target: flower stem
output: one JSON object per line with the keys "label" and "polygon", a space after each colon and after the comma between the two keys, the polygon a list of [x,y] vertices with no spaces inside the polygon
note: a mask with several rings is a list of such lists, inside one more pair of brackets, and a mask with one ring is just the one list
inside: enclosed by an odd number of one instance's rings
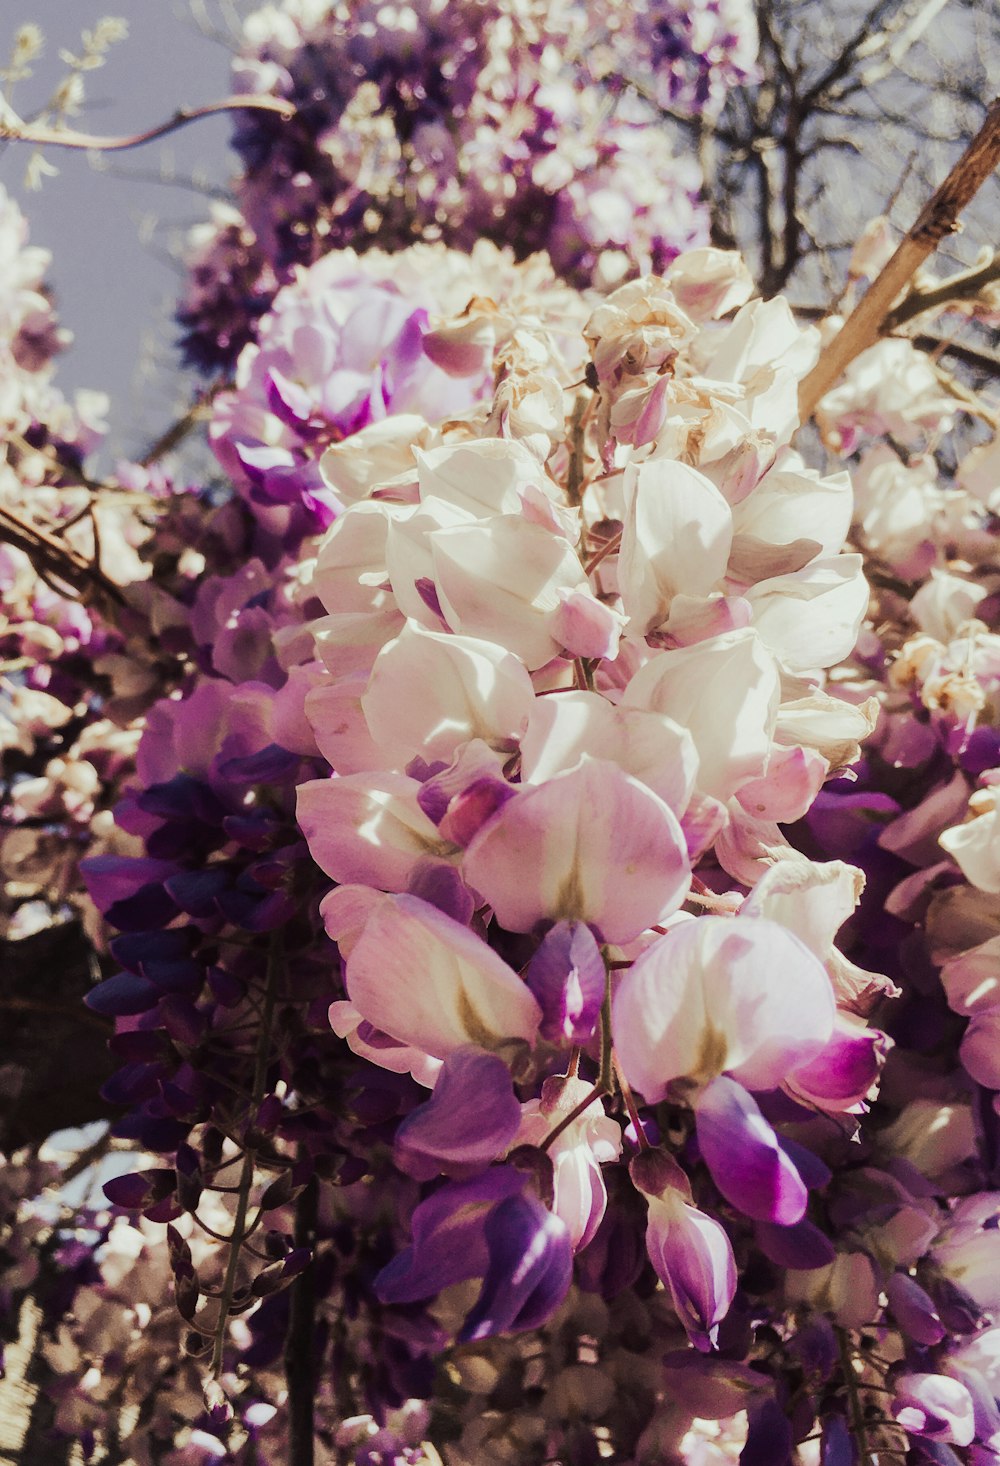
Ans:
{"label": "flower stem", "polygon": [[[227,1325],[232,1306],[242,1245],[247,1233],[246,1224],[255,1165],[254,1151],[248,1146],[241,1168],[233,1227],[228,1239],[229,1252],[216,1325],[210,1369],[211,1378],[218,1380],[222,1370]],[[263,1010],[256,1051],[254,1074],[247,1122],[252,1123],[264,1095],[270,1052],[271,1030],[280,963],[281,947],[280,932],[272,936],[269,949]]]}
{"label": "flower stem", "polygon": [[[289,1440],[288,1466],[314,1466],[314,1381],[313,1338],[315,1327],[315,1286],[311,1264],[292,1283],[290,1292],[289,1319],[284,1351],[284,1367],[288,1398],[288,1418]],[[296,1201],[295,1208],[294,1238],[296,1247],[314,1247],[318,1207],[317,1179],[312,1178]]]}
{"label": "flower stem", "polygon": [[650,1149],[650,1145],[645,1135],[631,1088],[622,1072],[617,1057],[614,1062],[616,1080],[623,1096],[632,1125],[636,1133],[637,1143],[640,1150]]}
{"label": "flower stem", "polygon": [[859,1466],[873,1466],[873,1458],[867,1432],[867,1426],[847,1330],[840,1327],[835,1327],[839,1348],[841,1367],[847,1393],[851,1418],[851,1428],[857,1442],[859,1454]]}
{"label": "flower stem", "polygon": [[541,1142],[539,1148],[545,1150],[577,1119],[581,1116],[595,1099],[608,1092],[599,1079],[592,1088],[576,1106],[563,1117]]}

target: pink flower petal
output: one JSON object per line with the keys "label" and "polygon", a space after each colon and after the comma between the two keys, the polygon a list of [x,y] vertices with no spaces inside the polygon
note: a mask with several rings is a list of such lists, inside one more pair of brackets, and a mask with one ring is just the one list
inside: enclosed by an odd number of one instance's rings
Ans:
{"label": "pink flower petal", "polygon": [[625,943],[678,909],[688,891],[690,871],[684,839],[675,815],[663,801],[613,763],[585,758],[578,767],[533,788],[523,788],[481,829],[467,849],[464,864],[465,879],[493,906],[500,924],[512,931],[529,932],[542,920],[580,920],[596,926],[606,942]]}

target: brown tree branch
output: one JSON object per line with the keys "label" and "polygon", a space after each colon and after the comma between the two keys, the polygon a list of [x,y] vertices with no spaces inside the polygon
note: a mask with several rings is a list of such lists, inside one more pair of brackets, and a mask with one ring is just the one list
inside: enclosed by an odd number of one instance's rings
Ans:
{"label": "brown tree branch", "polygon": [[122,591],[101,570],[68,544],[43,528],[4,506],[0,506],[0,538],[20,549],[28,556],[38,573],[46,580],[53,579],[63,584],[52,587],[70,599],[77,595],[87,603],[102,599],[118,606],[125,606],[126,599]]}
{"label": "brown tree branch", "polygon": [[143,132],[123,137],[92,135],[68,129],[49,128],[12,118],[12,114],[0,118],[0,141],[26,142],[38,146],[53,146],[87,150],[107,151],[131,149],[166,135],[192,122],[217,113],[242,110],[271,111],[286,120],[295,115],[296,107],[286,100],[267,96],[233,96],[220,101],[191,108],[178,109],[171,118]]}
{"label": "brown tree branch", "polygon": [[957,229],[958,217],[1000,162],[1000,98],[991,103],[983,126],[926,205],[894,253],[815,366],[800,385],[799,410],[802,422],[811,417],[818,403],[856,357],[877,340],[896,301],[921,264],[933,253],[942,240]]}
{"label": "brown tree branch", "polygon": [[201,422],[211,417],[211,405],[219,392],[232,386],[232,382],[221,381],[211,385],[198,395],[194,403],[149,446],[138,460],[142,467],[149,467],[174,448]]}

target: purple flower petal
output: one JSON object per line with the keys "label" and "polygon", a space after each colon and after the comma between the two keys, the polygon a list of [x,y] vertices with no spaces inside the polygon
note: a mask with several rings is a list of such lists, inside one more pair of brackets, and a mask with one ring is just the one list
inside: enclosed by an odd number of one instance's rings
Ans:
{"label": "purple flower petal", "polygon": [[522,1116],[507,1066],[499,1057],[469,1046],[453,1051],[446,1058],[431,1097],[403,1120],[396,1134],[397,1160],[402,1169],[419,1180],[428,1180],[441,1173],[458,1176],[481,1170],[506,1150],[518,1130]]}
{"label": "purple flower petal", "polygon": [[131,1016],[145,1012],[154,1007],[161,996],[160,989],[152,982],[135,974],[122,972],[93,987],[85,996],[84,1003],[93,1011],[106,1016]]}
{"label": "purple flower petal", "polygon": [[410,877],[407,893],[430,904],[463,926],[469,925],[475,910],[475,899],[456,868],[446,861],[427,857],[417,862]]}
{"label": "purple flower petal", "polygon": [[449,1285],[486,1273],[489,1257],[484,1227],[487,1215],[496,1204],[518,1193],[526,1181],[522,1174],[509,1167],[495,1167],[471,1180],[448,1183],[415,1208],[412,1219],[412,1242],[374,1278],[374,1292],[384,1304],[406,1303],[429,1298]]}
{"label": "purple flower petal", "polygon": [[111,1204],[130,1210],[140,1210],[173,1194],[176,1178],[174,1170],[166,1168],[158,1168],[149,1170],[117,1176],[103,1184],[104,1193]]}
{"label": "purple flower petal", "polygon": [[[162,882],[177,870],[171,861],[112,855],[90,857],[81,863],[80,869],[89,893],[98,909],[106,913],[113,907],[121,910],[137,899],[139,906],[146,900],[153,907],[157,906],[157,896],[170,907],[172,914],[176,909],[168,898],[163,896]],[[154,927],[162,924],[157,911],[156,919],[149,921],[146,926]],[[142,930],[142,923],[137,923],[127,928],[133,931]]]}
{"label": "purple flower petal", "polygon": [[902,1331],[916,1343],[931,1347],[938,1344],[947,1332],[934,1302],[926,1291],[910,1275],[896,1271],[889,1280],[886,1289],[889,1306]]}
{"label": "purple flower petal", "polygon": [[756,1229],[757,1244],[766,1257],[778,1266],[794,1270],[811,1270],[830,1265],[835,1259],[836,1251],[832,1243],[821,1230],[805,1217],[793,1225],[783,1226],[768,1222],[758,1222]]}
{"label": "purple flower petal", "polygon": [[530,1195],[513,1195],[496,1207],[486,1219],[485,1230],[489,1261],[479,1298],[468,1315],[458,1336],[460,1343],[504,1333],[535,1328],[548,1320],[566,1296],[572,1277],[572,1250],[569,1233],[564,1223]]}
{"label": "purple flower petal", "polygon": [[739,1459],[741,1466],[792,1466],[792,1430],[790,1421],[775,1400],[766,1400],[751,1411],[747,1440]]}
{"label": "purple flower petal", "polygon": [[647,1233],[647,1246],[655,1269],[668,1288],[677,1313],[691,1341],[701,1353],[715,1347],[719,1325],[729,1311],[735,1291],[737,1276],[731,1244],[724,1230],[718,1222],[678,1198],[665,1225],[656,1217],[652,1205]]}
{"label": "purple flower petal", "polygon": [[703,1090],[696,1104],[697,1133],[700,1150],[715,1182],[725,1198],[747,1216],[785,1226],[798,1222],[804,1213],[808,1199],[807,1189],[793,1162],[789,1159],[752,1096],[732,1079],[721,1075]]}

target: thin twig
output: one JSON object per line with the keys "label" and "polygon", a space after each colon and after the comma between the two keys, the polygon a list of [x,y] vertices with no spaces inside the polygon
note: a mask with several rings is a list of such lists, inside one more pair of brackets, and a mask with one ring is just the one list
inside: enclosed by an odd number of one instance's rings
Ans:
{"label": "thin twig", "polygon": [[233,383],[219,382],[210,386],[200,393],[194,403],[152,443],[138,460],[142,467],[147,468],[153,465],[165,454],[177,446],[197,425],[209,416],[212,403],[220,391]]}
{"label": "thin twig", "polygon": [[835,1333],[838,1340],[841,1368],[847,1393],[851,1417],[851,1428],[857,1443],[859,1455],[859,1466],[871,1466],[872,1456],[867,1430],[865,1414],[852,1357],[848,1332],[841,1327],[835,1327]]}
{"label": "thin twig", "polygon": [[0,537],[24,552],[42,577],[54,576],[70,589],[58,591],[65,596],[77,591],[85,601],[97,594],[120,606],[126,605],[126,599],[121,589],[76,550],[43,528],[4,506],[0,506]]}
{"label": "thin twig", "polygon": [[798,411],[802,422],[811,417],[818,403],[856,357],[876,341],[893,306],[918,268],[958,225],[958,217],[1000,161],[1000,98],[991,103],[984,125],[923,209],[895,252],[800,386]]}
{"label": "thin twig", "polygon": [[974,299],[985,286],[1000,280],[1000,254],[994,254],[986,262],[946,278],[930,289],[912,291],[885,318],[883,332],[891,332],[915,317],[932,310],[947,306],[954,301]]}
{"label": "thin twig", "polygon": [[287,120],[296,114],[296,107],[286,100],[267,96],[231,96],[220,101],[191,108],[179,108],[171,118],[143,132],[122,137],[87,134],[69,129],[56,129],[25,122],[0,119],[0,141],[24,142],[37,146],[52,146],[105,152],[131,149],[167,135],[196,120],[219,113],[243,110],[272,112]]}
{"label": "thin twig", "polygon": [[[289,1303],[289,1319],[284,1351],[284,1363],[288,1400],[288,1466],[314,1466],[314,1394],[315,1384],[314,1343],[316,1291],[312,1264],[292,1282]],[[295,1247],[314,1247],[318,1206],[318,1187],[313,1177],[295,1202]]]}
{"label": "thin twig", "polygon": [[[209,1375],[217,1381],[222,1371],[227,1325],[230,1316],[243,1242],[249,1231],[246,1222],[255,1162],[254,1152],[247,1148],[238,1184],[238,1195],[233,1224],[228,1240],[230,1250],[221,1294]],[[255,1059],[255,1069],[248,1111],[248,1123],[253,1124],[264,1095],[271,1048],[271,1029],[280,964],[280,940],[273,936],[268,961],[264,1006]]]}

